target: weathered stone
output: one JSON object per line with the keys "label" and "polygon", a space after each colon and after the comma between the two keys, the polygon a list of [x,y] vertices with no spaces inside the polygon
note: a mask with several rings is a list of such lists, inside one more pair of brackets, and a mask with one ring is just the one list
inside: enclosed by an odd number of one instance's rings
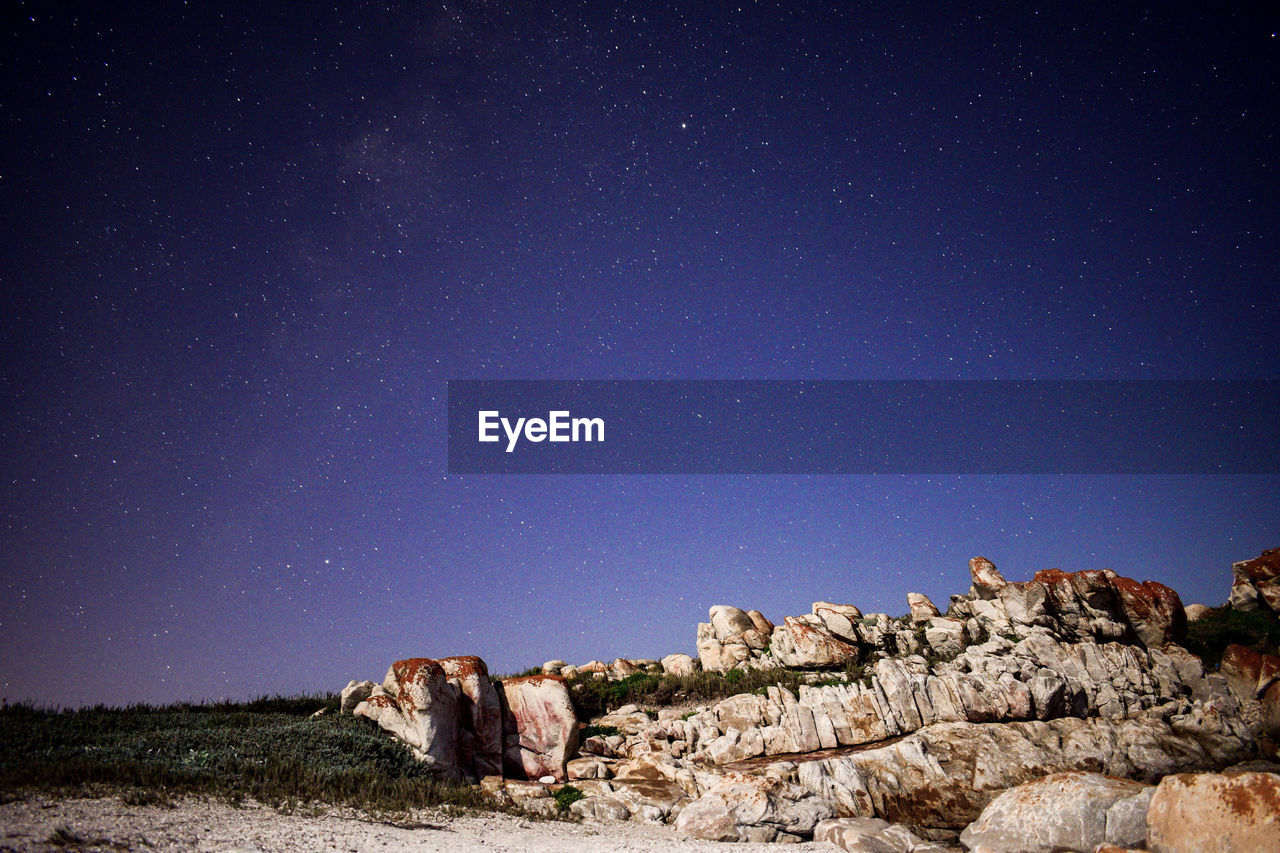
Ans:
{"label": "weathered stone", "polygon": [[566,662],[558,659],[544,662],[541,668],[543,674],[552,675],[559,675],[565,667],[569,666]]}
{"label": "weathered stone", "polygon": [[983,557],[975,557],[968,562],[973,586],[977,598],[989,600],[997,597],[999,590],[1006,586],[1007,582],[991,561]]}
{"label": "weathered stone", "polygon": [[683,808],[676,821],[677,832],[697,838],[722,841],[774,841],[781,836],[809,837],[819,822],[835,815],[831,806],[800,787],[777,779],[732,772],[725,774],[718,782],[699,798]]}
{"label": "weathered stone", "polygon": [[751,620],[755,630],[763,636],[767,637],[771,635],[774,628],[774,623],[765,618],[761,612],[755,609],[747,611],[747,615]]}
{"label": "weathered stone", "polygon": [[629,704],[599,718],[596,723],[602,727],[615,728],[624,736],[641,734],[647,731],[653,722],[649,715],[640,709],[637,705]]}
{"label": "weathered stone", "polygon": [[502,682],[506,711],[504,766],[509,776],[531,778],[551,775],[559,782],[566,778],[566,761],[576,751],[578,739],[578,724],[564,679],[557,676],[543,675],[509,679]]}
{"label": "weathered stone", "polygon": [[710,622],[715,632],[716,638],[722,641],[735,635],[739,635],[746,631],[755,629],[755,624],[745,611],[735,607],[724,605],[711,606],[709,612]]}
{"label": "weathered stone", "polygon": [[341,692],[340,697],[340,713],[348,714],[353,712],[356,706],[370,696],[375,685],[371,680],[359,681],[351,680]]}
{"label": "weathered stone", "polygon": [[1174,590],[1162,584],[1152,581],[1138,582],[1128,578],[1117,576],[1109,580],[1118,595],[1126,619],[1139,640],[1148,647],[1157,648],[1169,642],[1181,642],[1186,636],[1186,613],[1180,598]]}
{"label": "weathered stone", "polygon": [[568,779],[572,781],[578,780],[607,779],[613,776],[610,761],[597,756],[590,755],[569,760],[566,764],[566,774]]}
{"label": "weathered stone", "polygon": [[1260,701],[1260,710],[1259,727],[1261,732],[1275,741],[1280,741],[1280,680],[1271,684]]}
{"label": "weathered stone", "polygon": [[855,605],[843,605],[822,601],[812,603],[812,614],[818,618],[829,632],[839,639],[852,644],[862,642],[862,638],[858,630],[858,623],[862,617],[861,611]]}
{"label": "weathered stone", "polygon": [[601,822],[625,822],[631,817],[631,811],[621,800],[616,797],[608,795],[588,797],[574,802],[569,807],[571,812],[581,818]]}
{"label": "weathered stone", "polygon": [[1147,816],[1148,824],[1147,847],[1155,853],[1199,853],[1206,850],[1268,852],[1280,851],[1280,773],[1244,773],[1232,776],[1217,774],[1178,774],[1165,777],[1156,788]]}
{"label": "weathered stone", "polygon": [[828,842],[844,850],[859,853],[901,853],[900,848],[880,839],[876,835],[892,826],[888,822],[877,818],[833,818],[821,821],[814,829],[814,842]]}
{"label": "weathered stone", "polygon": [[1056,621],[1058,630],[1066,639],[1109,641],[1123,639],[1128,632],[1129,628],[1115,590],[1110,581],[1115,574],[1098,570],[1084,570],[1076,572],[1066,572],[1056,569],[1037,571],[1032,581],[1044,585],[1048,594],[1049,607]]}
{"label": "weathered stone", "polygon": [[672,654],[661,658],[661,666],[664,673],[679,676],[692,676],[701,669],[700,663],[687,654]]}
{"label": "weathered stone", "polygon": [[1212,608],[1206,605],[1198,603],[1194,603],[1186,606],[1184,611],[1186,620],[1188,623],[1201,620],[1211,612]]}
{"label": "weathered stone", "polygon": [[1262,609],[1280,615],[1280,548],[1274,548],[1262,552],[1259,557],[1233,564],[1233,582],[1230,599],[1231,605],[1238,610],[1247,611]]}
{"label": "weathered stone", "polygon": [[[838,639],[823,627],[815,627],[795,617],[785,617],[783,625],[775,628],[772,637],[772,648],[774,656],[785,666],[810,669],[834,667],[857,661],[860,653],[857,647]],[[814,621],[821,625],[821,621],[814,617]]]}
{"label": "weathered stone", "polygon": [[502,773],[504,742],[503,721],[501,703],[483,660],[476,656],[455,656],[438,660],[448,680],[459,689],[458,724],[458,759],[464,770],[478,778]]}
{"label": "weathered stone", "polygon": [[608,671],[608,677],[612,680],[620,680],[634,674],[641,672],[641,668],[630,660],[619,658],[613,661],[609,666]]}
{"label": "weathered stone", "polygon": [[663,777],[653,766],[637,768],[633,767],[625,772],[633,774],[639,769],[639,775],[624,775],[620,773],[611,783],[614,797],[626,806],[631,813],[631,820],[639,822],[664,823],[670,817],[674,817],[690,800],[689,794],[679,782]]}
{"label": "weathered stone", "polygon": [[1054,620],[1049,611],[1048,591],[1044,584],[1033,582],[1006,583],[997,590],[998,598],[1010,622],[1015,625],[1048,627],[1054,624]]}
{"label": "weathered stone", "polygon": [[1113,778],[1094,773],[1069,771],[1049,775],[1007,790],[991,801],[961,835],[962,844],[971,849],[980,845],[995,850],[1016,850],[1028,853],[1053,853],[1060,850],[1090,850],[1102,843],[1130,846],[1144,843],[1146,835],[1145,823],[1135,827],[1132,822],[1115,822],[1115,836],[1108,836],[1108,812],[1117,803],[1140,798],[1147,787],[1137,782]]}
{"label": "weathered stone", "polygon": [[945,657],[951,657],[960,653],[966,645],[966,632],[964,622],[960,620],[940,616],[936,616],[924,621],[925,629],[925,639],[930,648],[936,653]]}
{"label": "weathered stone", "polygon": [[926,623],[931,619],[941,615],[938,609],[926,595],[919,593],[907,592],[907,600],[910,612],[910,618],[913,623]]}
{"label": "weathered stone", "polygon": [[1232,688],[1241,696],[1253,699],[1261,699],[1271,685],[1280,679],[1280,657],[1260,653],[1241,645],[1231,644],[1225,649],[1222,655],[1220,671],[1227,679]]}
{"label": "weathered stone", "polygon": [[444,670],[437,661],[424,658],[414,658],[395,662],[389,669],[379,690],[373,691],[370,696],[355,707],[353,714],[371,719],[408,745],[417,759],[436,772],[451,776],[465,776],[458,762],[457,744],[459,688],[449,682]]}
{"label": "weathered stone", "polygon": [[1121,848],[1143,847],[1147,831],[1147,814],[1156,787],[1148,785],[1139,793],[1134,796],[1116,801],[1106,812],[1106,844]]}

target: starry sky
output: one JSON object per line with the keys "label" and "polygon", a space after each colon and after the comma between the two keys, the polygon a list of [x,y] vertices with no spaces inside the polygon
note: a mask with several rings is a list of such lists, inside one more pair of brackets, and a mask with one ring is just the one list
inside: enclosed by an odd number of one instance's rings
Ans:
{"label": "starry sky", "polygon": [[1173,585],[1189,603],[1226,600],[1230,563],[1280,544],[1280,476],[937,476],[449,475],[445,391],[450,379],[1280,379],[1279,18],[1225,4],[952,3],[139,3],[6,3],[0,35],[0,254],[0,697],[49,705],[118,704],[335,690],[405,657],[479,653],[497,673],[542,663],[693,652],[695,624],[717,602],[757,608],[776,621],[824,598],[898,615],[912,590],[941,603],[968,588],[967,558],[984,554],[1016,581],[1041,568],[1104,568]]}

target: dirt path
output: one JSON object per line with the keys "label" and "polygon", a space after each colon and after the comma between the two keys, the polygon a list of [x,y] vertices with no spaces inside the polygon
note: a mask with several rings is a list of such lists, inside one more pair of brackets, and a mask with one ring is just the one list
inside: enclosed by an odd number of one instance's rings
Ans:
{"label": "dirt path", "polygon": [[[502,851],[534,853],[581,850],[590,853],[650,853],[654,851],[702,851],[706,853],[777,853],[784,848],[769,844],[725,844],[681,839],[671,827],[636,824],[573,823],[524,819],[503,814],[458,817],[424,812],[398,824],[377,821],[348,809],[331,809],[320,813],[304,808],[287,815],[254,803],[238,808],[216,801],[188,797],[173,807],[125,805],[117,798],[63,800],[35,797],[0,805],[0,851],[200,851],[204,853],[271,853],[278,851],[348,851]],[[786,850],[834,852],[837,848],[828,844],[787,845]]]}

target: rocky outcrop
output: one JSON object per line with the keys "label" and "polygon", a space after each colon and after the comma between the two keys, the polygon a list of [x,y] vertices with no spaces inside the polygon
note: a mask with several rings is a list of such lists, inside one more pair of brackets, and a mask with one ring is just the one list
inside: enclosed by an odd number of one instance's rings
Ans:
{"label": "rocky outcrop", "polygon": [[1197,853],[1208,850],[1274,853],[1280,850],[1280,773],[1243,773],[1238,775],[1206,774],[1197,775],[1177,774],[1165,777],[1156,788],[1148,813],[1147,848],[1155,853]]}
{"label": "rocky outcrop", "polygon": [[1262,653],[1234,643],[1224,650],[1220,665],[1220,673],[1240,702],[1240,716],[1253,731],[1263,737],[1268,754],[1275,753],[1275,743],[1280,740],[1280,657]]}
{"label": "rocky outcrop", "polygon": [[1206,605],[1197,603],[1186,605],[1184,610],[1186,621],[1190,623],[1198,621],[1209,615],[1213,610]]}
{"label": "rocky outcrop", "polygon": [[680,812],[675,824],[678,832],[696,838],[720,841],[794,841],[813,836],[814,827],[821,821],[834,816],[831,806],[800,787],[778,779],[729,772],[698,799],[688,805]]}
{"label": "rocky outcrop", "polygon": [[578,746],[578,723],[564,678],[558,676],[537,675],[503,680],[502,684],[505,709],[505,745],[503,765],[506,775],[534,779],[549,776],[560,782],[566,779],[566,762],[572,757]]}
{"label": "rocky outcrop", "polygon": [[541,675],[557,675],[567,678],[596,678],[612,681],[618,681],[639,673],[661,674],[665,670],[660,662],[648,659],[632,659],[618,658],[609,663],[594,660],[581,665],[572,665],[558,659],[545,662],[541,668]]}
{"label": "rocky outcrop", "polygon": [[923,657],[882,658],[868,669],[863,681],[805,685],[796,693],[774,686],[762,694],[730,697],[684,719],[659,721],[619,750],[624,753],[660,738],[677,751],[719,765],[761,756],[806,752],[878,742],[940,722],[991,722],[1083,716],[1118,719],[1157,709],[1184,710],[1192,700],[1215,698],[1229,706],[1234,702],[1221,679],[1207,677],[1198,658],[1173,645],[1161,650],[1121,644],[1066,643],[1041,630],[1014,644],[999,635],[980,645],[969,647],[953,660],[930,665]]}
{"label": "rocky outcrop", "polygon": [[1280,657],[1261,653],[1237,644],[1231,644],[1224,650],[1221,661],[1220,670],[1238,696],[1262,700],[1270,686],[1280,680]]}
{"label": "rocky outcrop", "polygon": [[1248,612],[1261,610],[1280,615],[1280,548],[1266,550],[1258,557],[1232,564],[1233,582],[1230,594],[1230,603],[1235,609]]}
{"label": "rocky outcrop", "polygon": [[482,659],[471,655],[439,659],[415,658],[394,662],[380,685],[354,681],[343,690],[342,705],[356,715],[368,718],[409,746],[416,758],[443,776],[475,782],[480,778],[503,775],[535,779],[549,775],[560,781],[565,778],[565,763],[577,747],[578,725],[563,679],[547,676],[507,680],[500,696]]}
{"label": "rocky outcrop", "polygon": [[973,585],[969,596],[953,596],[951,616],[980,619],[988,631],[1022,637],[1029,631],[1040,627],[1067,641],[1137,641],[1151,648],[1178,641],[1185,635],[1186,615],[1180,599],[1173,590],[1152,580],[1140,583],[1107,570],[1065,572],[1055,569],[1037,572],[1029,582],[1007,582],[987,559],[977,558],[969,562]]}
{"label": "rocky outcrop", "polygon": [[958,827],[974,822],[986,806],[1004,791],[1052,773],[1083,770],[1150,783],[1170,772],[1216,768],[1253,755],[1253,740],[1239,722],[1230,717],[1202,711],[1166,720],[1152,717],[1114,721],[1076,718],[996,724],[940,723],[884,745],[833,756],[795,761],[797,782],[837,808],[839,816],[878,817],[894,822],[921,826]]}
{"label": "rocky outcrop", "polygon": [[910,592],[906,595],[910,613],[910,618],[913,623],[927,623],[932,619],[941,615],[934,603],[926,596],[919,593]]}
{"label": "rocky outcrop", "polygon": [[[924,851],[966,826],[966,842],[987,849],[1048,849],[1140,844],[1145,836],[1150,784],[1169,774],[1218,769],[1258,754],[1259,732],[1280,731],[1280,660],[1237,646],[1225,651],[1221,672],[1206,672],[1201,660],[1180,647],[1188,615],[1176,593],[1159,583],[1129,580],[1111,571],[1039,571],[1028,581],[1009,581],[985,558],[973,559],[969,594],[952,596],[945,615],[925,595],[907,594],[908,614],[897,618],[823,600],[775,625],[759,613],[719,604],[697,628],[698,659],[675,653],[659,661],[621,658],[573,666],[557,659],[544,664],[545,675],[507,679],[496,692],[479,658],[398,661],[381,685],[352,682],[342,700],[395,733],[438,771],[473,779],[506,771],[494,794],[535,811],[553,813],[555,786],[514,778],[569,780],[587,796],[571,809],[585,819],[676,823],[685,835],[726,840],[795,840],[815,834],[851,850]],[[593,721],[598,728],[581,743],[565,678],[626,679],[641,673],[687,676],[699,671],[787,669],[773,686],[699,706],[621,707]],[[1266,605],[1267,573],[1255,566],[1235,572]]]}
{"label": "rocky outcrop", "polygon": [[1157,648],[1185,637],[1186,613],[1176,591],[1153,581],[1137,582],[1105,569],[1065,572],[1055,569],[1037,572],[1030,582],[1008,582],[986,558],[970,560],[971,590],[968,596],[954,596],[946,616],[923,594],[908,593],[909,615],[895,620],[884,614],[864,614],[855,606],[815,601],[811,613],[786,618],[776,627],[757,612],[721,605],[710,608],[709,622],[698,625],[697,648],[703,669],[712,672],[783,667],[804,670],[835,670],[886,656],[895,657],[918,653],[937,659],[950,659],[967,647],[998,634],[1016,641],[1043,631],[1064,642],[1120,643]]}
{"label": "rocky outcrop", "polygon": [[702,669],[712,672],[724,672],[734,668],[772,667],[776,665],[767,653],[774,627],[759,611],[744,611],[733,606],[717,605],[709,609],[709,622],[698,624],[696,646]]}
{"label": "rocky outcrop", "polygon": [[1108,844],[1123,848],[1144,845],[1147,832],[1146,813],[1154,788],[1135,782],[1076,770],[1046,776],[1005,791],[986,806],[980,816],[961,833],[961,841],[969,850],[979,846],[992,850],[1017,850],[1026,853],[1055,853],[1062,850],[1092,850],[1099,845]]}

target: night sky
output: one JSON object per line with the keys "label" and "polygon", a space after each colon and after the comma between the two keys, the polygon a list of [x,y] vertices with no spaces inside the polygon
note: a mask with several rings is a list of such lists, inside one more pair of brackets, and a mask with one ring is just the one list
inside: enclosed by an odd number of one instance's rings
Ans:
{"label": "night sky", "polygon": [[945,601],[968,588],[967,558],[983,554],[1016,581],[1041,568],[1104,568],[1173,585],[1188,603],[1225,601],[1233,562],[1280,544],[1280,476],[460,476],[447,474],[445,384],[448,379],[1279,379],[1280,277],[1280,22],[1224,4],[692,3],[13,3],[3,11],[0,170],[0,395],[0,697],[49,705],[152,702],[338,689],[403,657],[479,654],[499,673],[561,657],[572,662],[693,652],[695,624],[717,602],[757,608],[776,621],[824,598],[899,615],[911,590]]}

